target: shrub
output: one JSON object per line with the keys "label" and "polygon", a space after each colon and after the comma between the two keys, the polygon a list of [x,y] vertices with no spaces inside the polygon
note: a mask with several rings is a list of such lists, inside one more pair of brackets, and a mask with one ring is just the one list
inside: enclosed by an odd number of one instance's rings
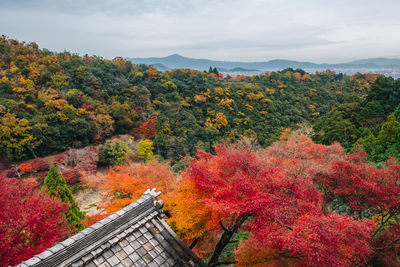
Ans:
{"label": "shrub", "polygon": [[58,155],[54,158],[54,163],[57,164],[64,163],[62,162],[66,159],[65,158],[68,153],[68,151],[66,151]]}
{"label": "shrub", "polygon": [[47,161],[42,158],[35,158],[31,163],[33,172],[34,171],[45,171],[49,170],[50,165],[49,164]]}
{"label": "shrub", "polygon": [[98,155],[97,146],[86,147],[84,154],[81,156],[76,168],[79,172],[83,172],[92,174],[96,172],[99,159]]}
{"label": "shrub", "polygon": [[99,161],[101,164],[108,165],[119,165],[123,164],[126,158],[128,153],[128,149],[126,144],[122,142],[117,142],[107,141],[106,143],[100,146],[99,145],[98,153]]}
{"label": "shrub", "polygon": [[18,166],[18,167],[22,173],[28,173],[32,171],[32,167],[31,163],[23,163]]}
{"label": "shrub", "polygon": [[2,176],[3,175],[8,178],[13,178],[17,177],[17,169],[14,167],[11,168],[6,170],[2,172]]}
{"label": "shrub", "polygon": [[57,168],[69,184],[73,184],[79,181],[81,177],[87,174],[92,174],[96,172],[97,168],[98,159],[97,148],[96,146],[92,146],[79,149],[71,149],[64,152],[54,158],[54,162]]}
{"label": "shrub", "polygon": [[179,161],[172,166],[171,168],[174,173],[178,173],[184,170],[186,170],[186,169],[188,166],[189,165],[188,162],[184,161],[185,160],[181,160]]}
{"label": "shrub", "polygon": [[70,184],[72,184],[77,183],[79,179],[81,176],[77,169],[72,167],[66,166],[61,172],[62,177],[64,177],[66,181]]}

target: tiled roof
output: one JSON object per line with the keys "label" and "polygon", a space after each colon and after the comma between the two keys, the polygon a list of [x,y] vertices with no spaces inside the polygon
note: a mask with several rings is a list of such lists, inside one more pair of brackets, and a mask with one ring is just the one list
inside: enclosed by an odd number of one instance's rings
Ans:
{"label": "tiled roof", "polygon": [[71,237],[22,263],[17,266],[24,267],[31,266],[42,267],[65,266],[87,266],[92,267],[121,266],[208,266],[197,257],[178,237],[162,218],[162,202],[155,199],[159,194],[154,189],[145,191],[141,198],[117,212]]}

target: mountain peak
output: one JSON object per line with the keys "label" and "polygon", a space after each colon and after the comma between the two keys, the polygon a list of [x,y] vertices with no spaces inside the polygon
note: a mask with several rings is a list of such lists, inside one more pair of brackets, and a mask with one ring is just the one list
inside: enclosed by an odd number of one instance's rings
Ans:
{"label": "mountain peak", "polygon": [[167,58],[184,58],[184,57],[178,54],[173,54],[166,57]]}

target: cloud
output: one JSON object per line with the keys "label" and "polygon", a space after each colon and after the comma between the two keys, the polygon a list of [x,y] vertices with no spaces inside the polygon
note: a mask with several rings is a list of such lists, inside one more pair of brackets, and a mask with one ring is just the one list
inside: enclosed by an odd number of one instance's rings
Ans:
{"label": "cloud", "polygon": [[5,0],[0,11],[0,33],[25,41],[35,41],[42,47],[58,51],[66,50],[83,54],[95,54],[108,58],[116,56],[141,57],[154,56],[165,56],[176,52],[190,57],[203,57],[224,60],[260,61],[276,58],[283,58],[321,62],[336,62],[361,58],[384,56],[391,57],[400,57],[398,45],[400,41],[400,23],[397,12],[400,8],[400,2],[390,0],[372,1],[368,0],[338,1],[316,0],[303,1],[289,0],[278,1],[266,0],[146,0],[125,1],[121,0],[102,1],[88,0],[77,1],[39,0],[35,1],[21,0]]}

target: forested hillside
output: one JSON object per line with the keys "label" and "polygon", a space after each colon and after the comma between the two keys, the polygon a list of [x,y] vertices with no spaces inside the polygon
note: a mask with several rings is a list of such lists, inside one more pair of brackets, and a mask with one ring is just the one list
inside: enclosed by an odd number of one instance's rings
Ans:
{"label": "forested hillside", "polygon": [[221,139],[235,141],[242,135],[256,137],[262,145],[270,144],[279,134],[283,127],[293,127],[299,123],[307,121],[311,122],[330,111],[332,106],[343,101],[349,93],[365,94],[377,75],[358,75],[350,77],[328,71],[315,74],[308,74],[301,70],[288,69],[252,77],[222,78],[215,74],[184,69],[179,69],[162,73],[150,66],[134,65],[118,57],[111,61],[94,56],[81,56],[67,52],[55,53],[39,48],[36,43],[24,43],[4,37],[0,38],[0,112],[1,116],[0,147],[1,154],[12,160],[20,160],[62,151],[72,147],[83,147],[90,144],[99,143],[116,134],[131,133],[138,137],[146,132],[147,138],[154,138],[156,151],[165,158],[176,160],[201,148],[209,151],[212,144]]}
{"label": "forested hillside", "polygon": [[367,96],[354,96],[347,98],[345,102],[341,104],[336,104],[329,113],[319,118],[314,125],[314,129],[316,133],[314,139],[319,142],[326,144],[330,144],[337,141],[349,150],[359,146],[367,152],[371,161],[377,162],[386,161],[388,156],[392,156],[398,159],[400,158],[400,79],[395,80],[391,78],[383,77],[379,77],[369,90]]}
{"label": "forested hillside", "polygon": [[[2,36],[0,44],[0,266],[16,265],[82,229],[132,203],[149,187],[161,190],[166,220],[183,241],[210,266],[395,266],[399,266],[400,226],[400,81],[374,74],[359,74],[348,76],[327,71],[310,74],[298,69],[286,69],[254,76],[225,77],[212,68],[208,71],[177,69],[161,72],[151,66],[133,64],[121,58],[109,60],[94,56],[81,56],[67,52],[57,53],[39,48],[37,44],[20,42]],[[89,190],[100,195],[95,214],[84,214],[74,198],[74,191]]]}

